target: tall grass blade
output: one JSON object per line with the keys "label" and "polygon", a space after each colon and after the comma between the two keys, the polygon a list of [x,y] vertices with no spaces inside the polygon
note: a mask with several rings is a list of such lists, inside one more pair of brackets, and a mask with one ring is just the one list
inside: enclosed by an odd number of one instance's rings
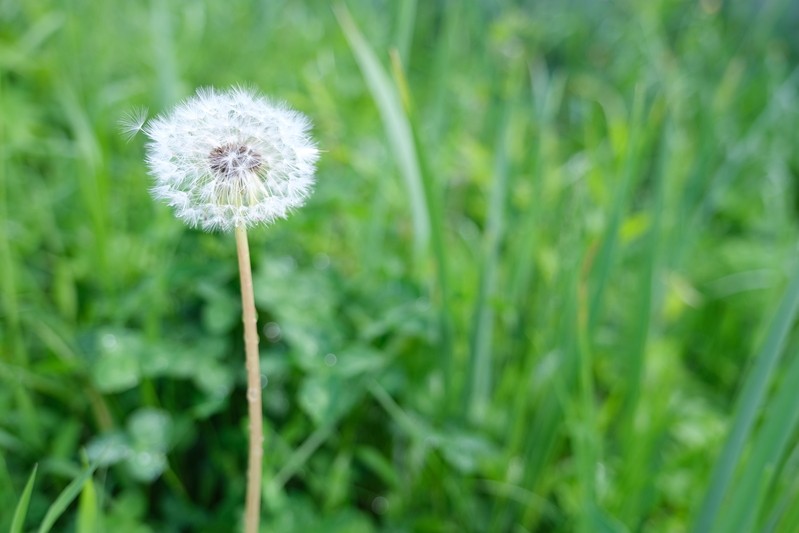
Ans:
{"label": "tall grass blade", "polygon": [[[347,8],[341,3],[335,7],[336,15],[378,107],[408,190],[414,224],[415,252],[417,261],[427,254],[431,245],[435,263],[440,301],[439,326],[440,331],[441,365],[445,386],[445,395],[450,398],[451,385],[452,332],[446,250],[444,241],[443,214],[435,185],[425,157],[424,146],[415,127],[409,100],[410,94],[405,94],[407,109],[403,107],[403,101],[395,86],[358,29]],[[399,87],[408,87],[399,61],[394,61],[394,71]]]}
{"label": "tall grass blade", "polygon": [[745,382],[736,407],[736,415],[729,435],[713,471],[708,491],[696,519],[693,530],[697,533],[709,532],[717,519],[722,501],[729,488],[737,464],[756,418],[759,412],[769,384],[782,352],[787,336],[795,320],[799,302],[799,271],[794,276],[780,304],[772,323],[764,344]]}
{"label": "tall grass blade", "polygon": [[[591,295],[588,312],[588,330],[589,336],[595,330],[601,311],[605,293],[610,275],[617,258],[617,251],[620,229],[624,214],[628,210],[633,185],[637,177],[641,160],[639,150],[642,144],[644,107],[644,91],[642,86],[637,86],[631,114],[626,150],[623,161],[620,180],[612,204],[607,225],[602,240],[592,271]],[[614,117],[608,115],[609,131],[614,132],[613,123]]]}
{"label": "tall grass blade", "polygon": [[[12,130],[7,126],[8,121],[0,120],[0,235],[4,236],[0,241],[0,315],[2,319],[0,326],[0,347],[6,360],[15,362],[23,366],[28,364],[27,346],[24,340],[19,296],[20,292],[20,282],[16,266],[20,261],[13,245],[15,240],[5,236],[12,235],[10,210],[14,197],[10,170],[11,152],[8,148],[11,143]],[[12,385],[25,437],[32,443],[38,446],[43,440],[38,417],[33,400],[28,391],[15,380]],[[0,75],[0,109],[7,105],[4,79]]]}
{"label": "tall grass blade", "polygon": [[421,171],[408,118],[402,108],[401,101],[389,76],[364,38],[348,10],[343,4],[336,4],[334,11],[341,27],[364,77],[374,100],[377,105],[398,164],[408,190],[414,230],[415,249],[417,260],[427,251],[430,237],[430,218],[428,201],[425,197]]}
{"label": "tall grass blade", "polygon": [[37,533],[47,533],[61,516],[82,490],[85,483],[93,474],[97,467],[96,464],[89,467],[66,487],[49,507],[39,528]]}
{"label": "tall grass blade", "polygon": [[395,41],[397,49],[404,64],[409,66],[410,62],[410,51],[414,32],[417,7],[417,0],[401,0],[398,4],[396,35]]}
{"label": "tall grass blade", "polygon": [[30,500],[38,467],[38,464],[34,466],[21,496],[15,510],[10,530],[10,533],[21,533],[22,531]]}
{"label": "tall grass blade", "polygon": [[444,222],[445,216],[441,207],[440,195],[434,185],[423,143],[419,136],[414,120],[411,120],[411,131],[422,171],[423,184],[429,208],[430,217],[432,249],[436,267],[436,274],[438,283],[439,299],[440,365],[443,375],[445,396],[451,401],[456,397],[451,393],[453,388],[452,348],[453,336],[450,284],[448,270],[447,252],[445,243]]}
{"label": "tall grass blade", "polygon": [[799,426],[799,411],[796,398],[796,383],[799,383],[799,356],[795,355],[780,384],[773,399],[763,408],[765,420],[758,433],[742,473],[735,484],[730,497],[730,505],[726,506],[727,511],[722,518],[720,531],[754,531],[754,522],[762,512],[768,486],[778,473],[778,467],[789,448],[791,437]]}
{"label": "tall grass blade", "polygon": [[100,520],[100,510],[98,504],[97,493],[93,478],[89,477],[86,481],[80,494],[77,520],[76,533],[94,533],[101,531]]}
{"label": "tall grass blade", "polygon": [[622,454],[626,466],[622,475],[625,480],[623,486],[629,491],[629,495],[624,497],[619,518],[630,525],[641,520],[647,494],[654,482],[648,470],[651,462],[656,431],[652,431],[656,425],[650,426],[650,431],[643,430],[634,423],[638,414],[654,408],[655,396],[641,394],[647,369],[651,340],[655,333],[660,304],[659,296],[663,256],[663,223],[668,171],[667,163],[671,154],[671,140],[673,136],[673,126],[664,124],[653,158],[655,162],[652,178],[652,196],[649,208],[651,215],[651,225],[643,245],[637,294],[631,300],[631,307],[635,310],[632,316],[629,338],[629,352],[625,366],[625,394],[619,415],[619,430]]}
{"label": "tall grass blade", "polygon": [[492,304],[496,290],[496,280],[500,257],[500,246],[504,232],[506,203],[508,185],[509,147],[513,123],[511,119],[514,106],[513,100],[509,100],[504,110],[500,133],[496,145],[496,157],[484,236],[484,255],[479,290],[475,306],[473,333],[471,341],[471,354],[468,373],[469,379],[466,406],[468,416],[473,423],[480,424],[487,413],[491,394],[492,372],[492,344],[494,324],[494,309]]}

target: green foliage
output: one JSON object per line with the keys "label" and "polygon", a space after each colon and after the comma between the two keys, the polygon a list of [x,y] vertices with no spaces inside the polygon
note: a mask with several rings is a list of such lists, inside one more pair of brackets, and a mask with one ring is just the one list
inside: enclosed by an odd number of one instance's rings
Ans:
{"label": "green foliage", "polygon": [[374,2],[345,0],[331,8],[310,2],[128,2],[0,0],[0,531],[231,531],[240,525],[244,496],[247,432],[243,346],[233,237],[189,230],[149,197],[141,138],[126,144],[116,122],[136,105],[160,112],[202,85],[252,84],[310,115],[322,153],[315,196],[291,218],[250,234],[265,386],[264,529],[271,531],[686,531],[799,531],[799,403],[793,393],[799,374],[794,327],[797,297],[799,53],[794,35],[799,12],[791,2],[621,1]]}

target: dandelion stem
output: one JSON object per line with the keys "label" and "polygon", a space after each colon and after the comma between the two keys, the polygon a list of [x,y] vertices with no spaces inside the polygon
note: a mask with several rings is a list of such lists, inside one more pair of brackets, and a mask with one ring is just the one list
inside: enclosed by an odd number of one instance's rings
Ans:
{"label": "dandelion stem", "polygon": [[263,430],[260,369],[259,365],[257,324],[249,249],[246,230],[243,225],[238,225],[235,230],[236,236],[242,300],[247,378],[247,398],[250,423],[249,446],[249,455],[245,515],[245,533],[257,533],[259,529],[263,448]]}

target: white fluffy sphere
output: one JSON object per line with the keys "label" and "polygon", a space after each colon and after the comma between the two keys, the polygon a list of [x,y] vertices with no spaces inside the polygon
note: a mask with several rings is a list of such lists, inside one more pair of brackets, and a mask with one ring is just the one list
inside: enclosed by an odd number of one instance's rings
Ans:
{"label": "white fluffy sphere", "polygon": [[147,161],[156,183],[151,190],[154,197],[164,201],[174,208],[176,216],[192,226],[198,226],[206,230],[231,230],[240,225],[247,227],[285,217],[292,209],[302,206],[311,191],[314,181],[315,166],[319,153],[309,134],[310,122],[304,115],[282,104],[274,103],[252,90],[241,88],[219,91],[210,89],[202,89],[168,113],[150,120],[142,129],[151,140],[147,145]]}

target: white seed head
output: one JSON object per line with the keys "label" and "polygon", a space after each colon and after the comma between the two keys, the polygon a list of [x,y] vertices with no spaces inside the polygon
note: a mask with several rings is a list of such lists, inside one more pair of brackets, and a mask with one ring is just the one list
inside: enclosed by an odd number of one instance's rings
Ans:
{"label": "white seed head", "polygon": [[311,191],[319,151],[308,133],[311,123],[306,117],[282,104],[271,101],[252,90],[237,87],[224,91],[202,89],[168,113],[150,120],[142,130],[151,139],[147,146],[147,162],[156,184],[151,189],[152,195],[174,208],[176,216],[192,226],[198,226],[206,230],[230,230],[240,225],[251,226],[285,217],[292,209],[302,206]]}

